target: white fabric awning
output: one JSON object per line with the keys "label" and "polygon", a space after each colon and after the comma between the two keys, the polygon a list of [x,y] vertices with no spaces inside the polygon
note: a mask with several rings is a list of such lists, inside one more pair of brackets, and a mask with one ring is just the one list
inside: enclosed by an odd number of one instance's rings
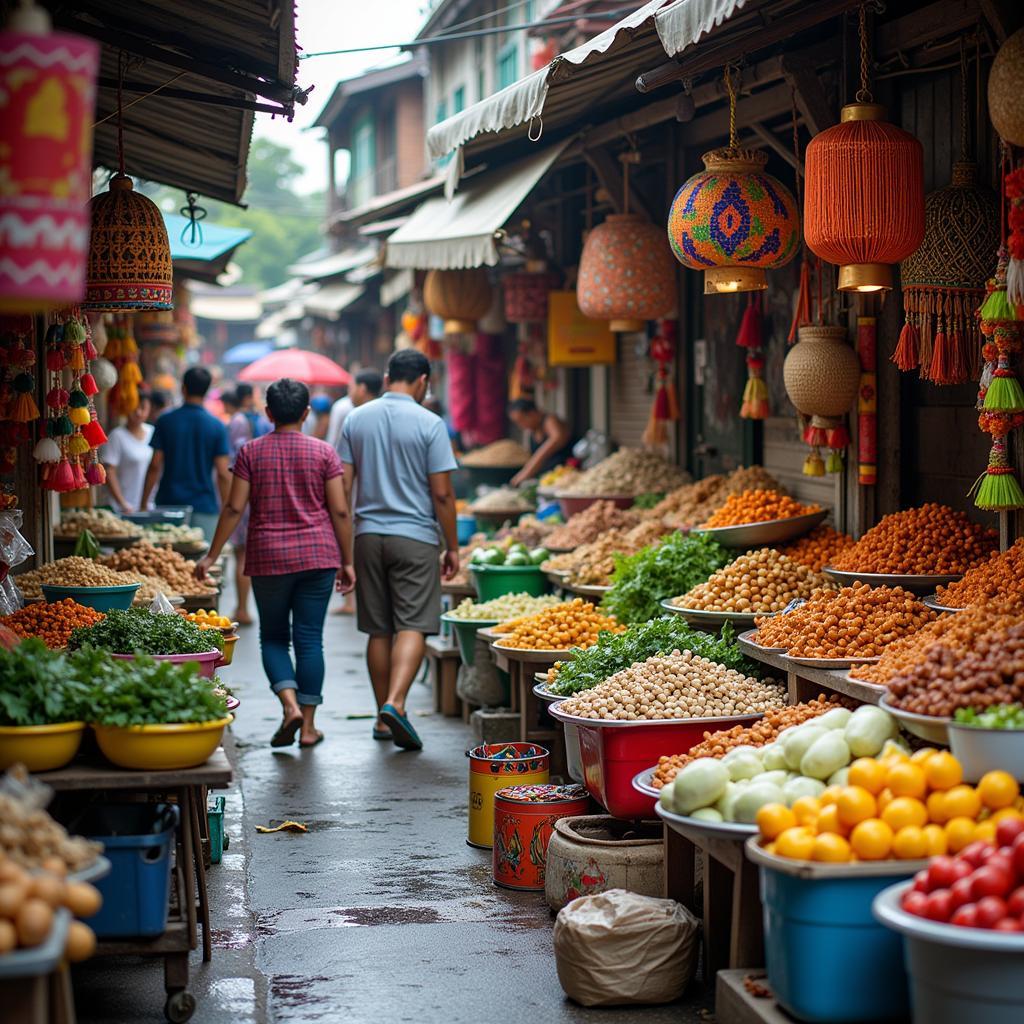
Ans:
{"label": "white fabric awning", "polygon": [[195,318],[226,322],[257,322],[262,314],[262,303],[257,295],[242,295],[227,293],[197,294],[193,293],[190,298],[190,311]]}
{"label": "white fabric awning", "polygon": [[568,145],[567,141],[548,147],[506,168],[495,169],[476,178],[449,201],[442,197],[427,199],[413,214],[406,223],[392,234],[386,242],[385,265],[394,268],[439,269],[462,269],[497,264],[500,259],[494,235],[512,215]]}
{"label": "white fabric awning", "polygon": [[311,295],[303,301],[304,314],[332,320],[362,296],[364,289],[363,285],[341,282],[321,286]]}
{"label": "white fabric awning", "polygon": [[415,281],[415,275],[413,269],[405,268],[387,274],[379,287],[379,298],[381,307],[388,307],[403,298],[412,291]]}
{"label": "white fabric awning", "polygon": [[372,261],[377,255],[376,246],[368,246],[358,250],[332,254],[321,259],[307,262],[298,262],[288,267],[288,274],[307,281],[327,278],[345,273]]}
{"label": "white fabric awning", "polygon": [[667,55],[674,58],[744,7],[748,0],[677,0],[669,6],[655,15],[656,30]]}

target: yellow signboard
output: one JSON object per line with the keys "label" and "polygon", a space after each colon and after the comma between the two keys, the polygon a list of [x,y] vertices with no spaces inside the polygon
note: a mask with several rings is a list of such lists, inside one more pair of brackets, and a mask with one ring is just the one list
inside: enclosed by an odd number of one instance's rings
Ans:
{"label": "yellow signboard", "polygon": [[616,340],[606,321],[587,318],[579,310],[575,291],[557,291],[549,293],[548,332],[548,361],[550,366],[584,366],[614,363],[616,358]]}

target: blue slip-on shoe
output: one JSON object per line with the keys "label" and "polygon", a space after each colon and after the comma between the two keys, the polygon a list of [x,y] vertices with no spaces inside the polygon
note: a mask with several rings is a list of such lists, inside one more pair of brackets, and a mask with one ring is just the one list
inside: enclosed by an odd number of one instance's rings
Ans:
{"label": "blue slip-on shoe", "polygon": [[420,750],[423,746],[422,742],[411,723],[405,715],[398,712],[394,706],[389,703],[384,705],[380,713],[381,720],[387,724],[391,730],[393,742],[398,746],[404,749]]}

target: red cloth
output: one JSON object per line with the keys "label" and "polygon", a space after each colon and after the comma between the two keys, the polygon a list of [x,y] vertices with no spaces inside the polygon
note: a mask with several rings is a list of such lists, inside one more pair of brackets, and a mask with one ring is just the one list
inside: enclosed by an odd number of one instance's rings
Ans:
{"label": "red cloth", "polygon": [[474,442],[482,446],[506,437],[506,421],[505,417],[507,377],[507,371],[501,337],[479,334],[476,337],[476,347],[474,363],[474,387],[476,398],[476,411],[474,435]]}
{"label": "red cloth", "polygon": [[327,481],[344,473],[335,448],[322,441],[297,432],[276,431],[242,445],[232,470],[236,476],[250,483],[250,519],[247,540],[245,572],[249,576],[283,574],[315,569],[339,568],[341,557],[326,502],[325,487]]}

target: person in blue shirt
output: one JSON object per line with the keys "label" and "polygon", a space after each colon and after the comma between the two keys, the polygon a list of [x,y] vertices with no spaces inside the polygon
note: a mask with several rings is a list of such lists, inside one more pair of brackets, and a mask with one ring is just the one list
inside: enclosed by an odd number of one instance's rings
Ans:
{"label": "person in blue shirt", "polygon": [[159,478],[156,505],[189,505],[193,508],[192,525],[200,527],[208,541],[212,539],[222,501],[226,500],[231,484],[228,434],[224,425],[202,406],[212,380],[210,372],[202,367],[191,367],[183,376],[183,405],[162,415],[156,422],[150,443],[153,453],[142,494],[144,508]]}

